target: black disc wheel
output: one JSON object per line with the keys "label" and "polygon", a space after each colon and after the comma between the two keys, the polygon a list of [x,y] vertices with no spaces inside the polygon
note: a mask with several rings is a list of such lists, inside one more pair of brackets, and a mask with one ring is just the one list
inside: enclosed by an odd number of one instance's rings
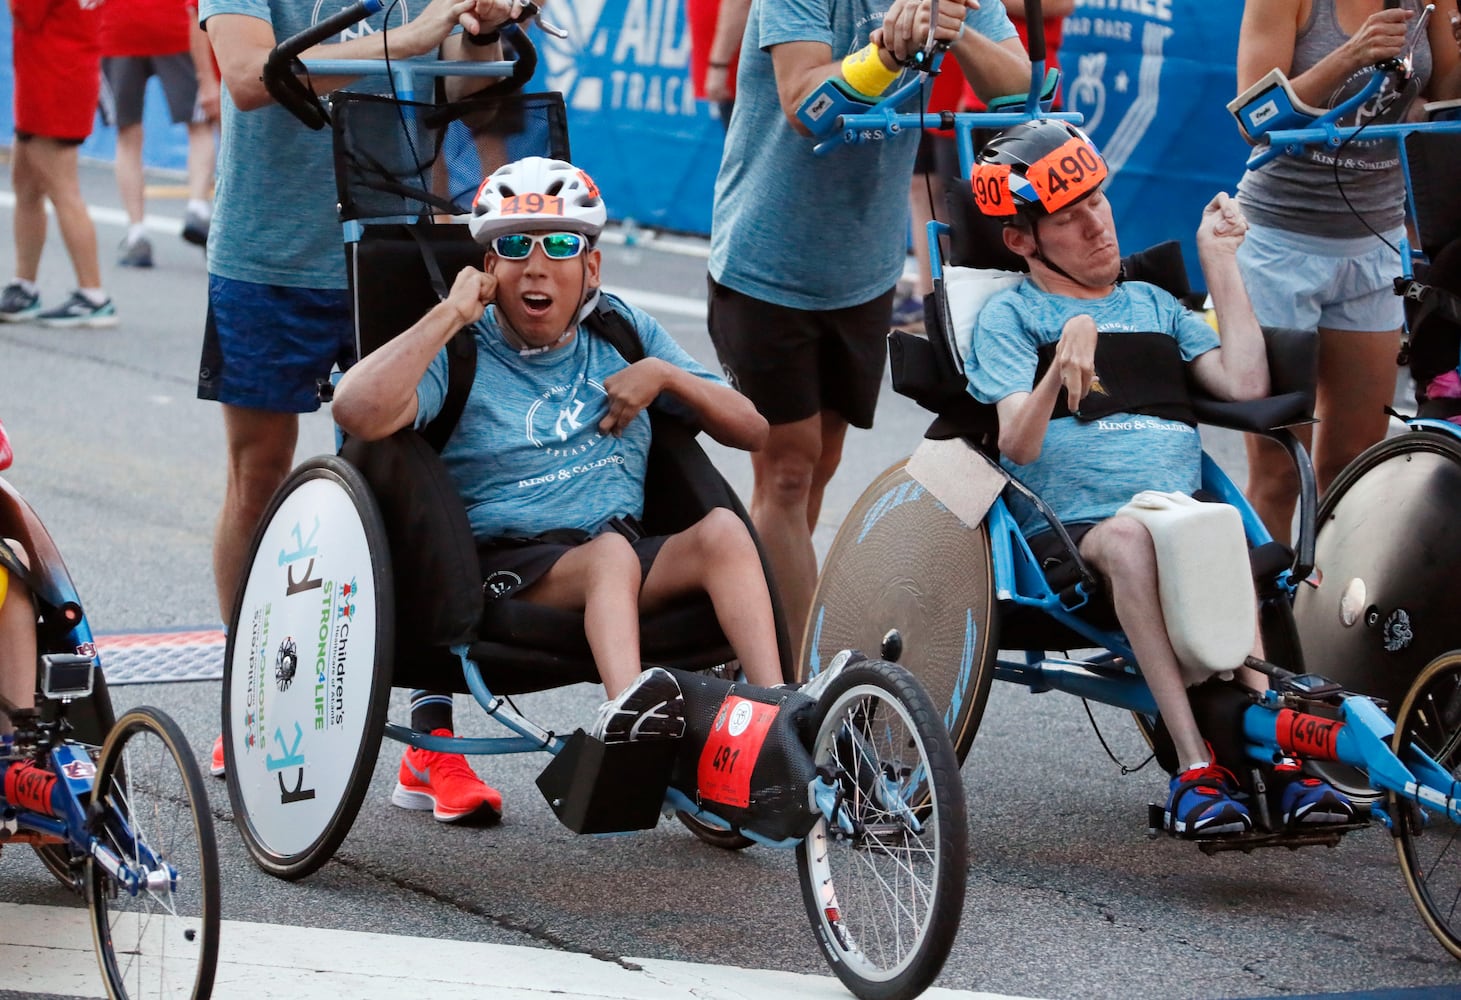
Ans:
{"label": "black disc wheel", "polygon": [[[1461,533],[1452,529],[1457,497],[1461,497],[1461,443],[1448,434],[1419,429],[1385,440],[1368,449],[1341,472],[1325,494],[1319,510],[1315,557],[1317,586],[1299,585],[1294,604],[1294,617],[1308,667],[1356,692],[1381,700],[1392,716],[1421,670],[1435,658],[1461,645],[1461,632],[1456,623],[1457,590],[1453,570],[1461,556]],[[1362,775],[1339,764],[1312,765],[1312,769],[1353,798],[1372,799],[1375,795]]]}
{"label": "black disc wheel", "polygon": [[845,519],[824,562],[813,600],[799,664],[799,679],[806,680],[822,670],[840,650],[851,649],[903,666],[921,682],[949,731],[958,760],[962,763],[972,744],[989,695],[998,649],[988,526],[968,527],[898,464],[886,471],[864,492]]}
{"label": "black disc wheel", "polygon": [[862,661],[846,668],[821,695],[812,753],[823,781],[820,799],[831,809],[831,819],[821,818],[796,851],[804,903],[825,959],[848,990],[865,1000],[901,1000],[919,995],[933,982],[949,954],[961,917],[967,877],[967,820],[964,794],[951,741],[935,706],[917,681],[902,667],[879,661]]}
{"label": "black disc wheel", "polygon": [[[1442,808],[1417,806],[1391,792],[1387,797],[1389,814],[1395,821],[1396,845],[1406,885],[1428,928],[1454,957],[1461,958],[1461,827],[1451,821]],[[1418,676],[1396,714],[1396,728],[1390,748],[1400,757],[1412,744],[1435,760],[1456,781],[1461,781],[1461,650],[1453,650],[1433,660]]]}
{"label": "black disc wheel", "polygon": [[130,711],[117,721],[102,748],[93,795],[94,831],[107,863],[94,856],[87,861],[88,899],[98,960],[111,1000],[188,1000],[210,996],[218,955],[220,910],[218,856],[208,799],[197,763],[177,724],[156,709],[143,707]]}

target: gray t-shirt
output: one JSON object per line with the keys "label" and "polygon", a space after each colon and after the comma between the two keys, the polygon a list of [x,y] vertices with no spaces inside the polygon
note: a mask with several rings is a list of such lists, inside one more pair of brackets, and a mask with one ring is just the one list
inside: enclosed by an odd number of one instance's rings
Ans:
{"label": "gray t-shirt", "polygon": [[[1372,228],[1382,233],[1398,229],[1404,222],[1403,187],[1396,141],[1366,139],[1362,133],[1336,150],[1325,146],[1308,146],[1300,155],[1280,155],[1256,171],[1245,172],[1238,186],[1239,197],[1249,219],[1256,224],[1302,234],[1340,238],[1369,236]],[[1384,91],[1336,124],[1342,127],[1400,122],[1428,81],[1432,67],[1429,43],[1423,34],[1416,37],[1413,53],[1414,75],[1403,91],[1395,91],[1388,82]],[[1348,39],[1336,20],[1334,0],[1314,0],[1308,21],[1297,34],[1289,78],[1300,76]],[[1334,107],[1359,91],[1370,80],[1371,66],[1353,72],[1322,107]],[[1421,0],[1398,0],[1403,7],[1418,12]]]}
{"label": "gray t-shirt", "polygon": [[[291,287],[343,289],[347,287],[329,128],[312,131],[276,103],[248,112],[239,111],[225,85],[222,94],[222,123],[213,217],[208,248],[208,272],[230,279]],[[241,14],[269,21],[279,42],[348,6],[341,0],[201,0],[200,17],[205,21],[216,14]],[[395,28],[426,7],[424,0],[391,8],[389,26]],[[380,12],[330,42],[384,29],[386,15]],[[381,79],[357,81],[350,89],[376,90]]]}
{"label": "gray t-shirt", "polygon": [[[1005,458],[1001,463],[1050,506],[1062,523],[1103,521],[1142,490],[1193,493],[1201,484],[1201,444],[1197,431],[1186,423],[1140,414],[1119,413],[1089,421],[1066,417],[1050,420],[1039,456],[1028,465],[1018,465]],[[1030,279],[993,297],[980,311],[965,370],[971,394],[984,403],[995,403],[1014,393],[1033,390],[1040,346],[1058,342],[1065,323],[1076,315],[1090,314],[1100,333],[1165,333],[1177,340],[1183,361],[1190,361],[1221,344],[1212,328],[1168,293],[1144,282],[1124,282],[1102,300],[1079,299],[1043,292]],[[1031,509],[1016,511],[1022,531],[1029,535],[1048,529],[1048,523]]]}
{"label": "gray t-shirt", "polygon": [[[474,381],[456,428],[441,454],[466,508],[474,536],[480,540],[507,533],[531,536],[557,528],[575,528],[596,534],[611,517],[642,515],[651,430],[648,412],[640,412],[619,437],[604,435],[597,428],[609,408],[602,381],[629,365],[614,347],[582,326],[570,344],[548,352],[523,356],[504,341],[492,306],[475,328],[479,356]],[[686,353],[653,317],[607,294],[603,299],[627,318],[639,333],[647,357],[661,358],[713,383],[725,384]],[[448,362],[445,348],[433,361],[417,387],[417,427],[423,427],[441,411],[447,387]],[[677,399],[661,397],[666,408],[687,412]]]}
{"label": "gray t-shirt", "polygon": [[[882,25],[887,0],[779,0],[752,5],[741,51],[735,105],[715,189],[709,272],[718,283],[764,302],[805,310],[831,310],[865,303],[892,288],[902,273],[908,230],[908,187],[918,143],[917,129],[884,141],[836,148],[824,157],[812,153],[817,140],[797,134],[786,120],[777,90],[770,47],[788,42],[807,41],[829,44],[836,59],[866,46],[870,32]],[[966,17],[966,25],[997,42],[1016,36],[1001,3],[988,1]],[[917,111],[912,101],[903,111]]]}

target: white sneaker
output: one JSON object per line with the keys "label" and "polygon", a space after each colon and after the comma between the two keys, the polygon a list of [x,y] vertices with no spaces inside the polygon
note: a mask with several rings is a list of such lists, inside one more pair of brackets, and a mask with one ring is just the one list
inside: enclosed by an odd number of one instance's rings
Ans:
{"label": "white sneaker", "polygon": [[838,676],[851,664],[866,660],[867,656],[856,650],[848,649],[838,652],[823,670],[813,676],[797,689],[800,693],[819,701],[821,696]]}
{"label": "white sneaker", "polygon": [[679,739],[685,730],[683,697],[677,679],[664,668],[653,667],[645,671],[617,697],[602,704],[589,735],[607,744],[660,739]]}

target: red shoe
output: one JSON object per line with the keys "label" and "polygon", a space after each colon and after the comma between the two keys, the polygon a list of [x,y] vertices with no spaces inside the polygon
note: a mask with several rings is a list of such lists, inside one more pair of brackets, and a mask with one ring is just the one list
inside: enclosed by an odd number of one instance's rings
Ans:
{"label": "red shoe", "polygon": [[211,753],[209,771],[212,776],[222,778],[226,773],[226,765],[224,751],[224,742],[221,733],[214,742]]}
{"label": "red shoe", "polygon": [[51,817],[58,816],[52,801],[57,780],[55,775],[30,761],[23,761],[12,765],[5,771],[3,785],[4,799],[10,806]]}
{"label": "red shoe", "polygon": [[[438,822],[457,823],[472,820],[483,823],[495,822],[501,817],[502,794],[483,782],[471,768],[463,755],[421,750],[413,747],[405,751],[399,770],[397,783],[391,797],[392,803],[402,808],[421,811],[430,809]],[[452,737],[452,731],[438,728],[431,735]]]}

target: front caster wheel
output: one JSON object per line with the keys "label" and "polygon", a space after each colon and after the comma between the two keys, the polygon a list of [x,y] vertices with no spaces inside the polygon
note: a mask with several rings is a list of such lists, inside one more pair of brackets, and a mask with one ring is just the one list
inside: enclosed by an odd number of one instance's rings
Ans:
{"label": "front caster wheel", "polygon": [[905,669],[883,661],[864,661],[848,667],[823,693],[812,753],[823,780],[819,797],[832,817],[820,819],[797,850],[804,904],[825,957],[846,988],[865,1000],[901,1000],[921,994],[935,979],[950,951],[961,916],[967,876],[967,816],[959,769],[949,734],[926,692]]}

